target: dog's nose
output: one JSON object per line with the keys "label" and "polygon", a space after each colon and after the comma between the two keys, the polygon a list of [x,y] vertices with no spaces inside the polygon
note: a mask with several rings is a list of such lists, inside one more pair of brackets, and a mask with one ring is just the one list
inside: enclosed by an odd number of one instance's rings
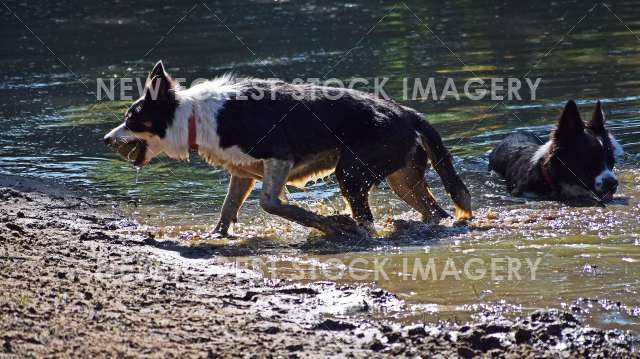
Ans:
{"label": "dog's nose", "polygon": [[104,136],[102,140],[103,140],[104,144],[108,146],[112,146],[112,138],[107,135],[105,136]]}
{"label": "dog's nose", "polygon": [[618,180],[614,177],[607,177],[603,179],[602,187],[603,191],[603,192],[614,193],[616,192],[618,185]]}

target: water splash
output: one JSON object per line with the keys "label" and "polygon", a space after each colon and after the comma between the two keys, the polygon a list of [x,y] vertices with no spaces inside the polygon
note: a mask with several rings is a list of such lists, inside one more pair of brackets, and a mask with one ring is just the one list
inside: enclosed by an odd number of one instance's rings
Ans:
{"label": "water splash", "polygon": [[135,166],[136,171],[135,184],[137,185],[139,182],[139,174],[140,176],[141,167],[137,166]]}

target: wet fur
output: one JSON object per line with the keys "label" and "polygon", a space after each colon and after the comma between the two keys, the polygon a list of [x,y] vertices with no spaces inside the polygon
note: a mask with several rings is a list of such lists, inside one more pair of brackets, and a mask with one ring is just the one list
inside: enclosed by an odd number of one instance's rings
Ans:
{"label": "wet fur", "polygon": [[[369,190],[392,174],[404,168],[419,168],[423,177],[429,159],[441,177],[456,206],[457,217],[471,217],[470,198],[467,188],[453,169],[450,155],[436,130],[416,111],[359,91],[310,85],[293,85],[281,81],[224,77],[185,89],[178,88],[159,62],[149,76],[148,85],[159,84],[158,99],[152,98],[149,91],[127,111],[125,123],[105,136],[107,143],[118,137],[136,137],[146,141],[148,150],[135,161],[143,166],[159,152],[166,152],[171,158],[184,159],[189,157],[188,122],[192,115],[196,121],[197,153],[211,165],[224,167],[232,176],[230,189],[221,220],[226,221],[235,217],[241,203],[241,194],[247,191],[248,182],[233,179],[251,178],[263,181],[262,206],[269,212],[326,232],[332,231],[331,225],[324,219],[276,201],[281,195],[277,188],[279,181],[302,188],[309,181],[335,173],[343,194],[349,203],[356,223],[371,226],[373,219],[367,200]],[[424,206],[418,206],[424,216],[440,218],[446,214],[429,193]],[[275,193],[264,193],[268,183]],[[219,231],[225,232],[229,224],[224,222]],[[226,205],[230,203],[240,202],[238,206]],[[146,127],[140,123],[154,123]]]}
{"label": "wet fur", "polygon": [[[552,132],[549,139],[545,144],[536,136],[530,133],[515,133],[508,136],[496,146],[490,155],[490,168],[506,179],[508,189],[512,195],[521,196],[526,193],[560,198],[583,197],[606,197],[613,194],[617,187],[617,179],[612,171],[616,160],[623,152],[621,147],[605,127],[604,115],[599,101],[589,124],[583,124],[576,103],[570,100],[559,118],[556,128]],[[543,174],[543,169],[551,180],[550,184]]]}

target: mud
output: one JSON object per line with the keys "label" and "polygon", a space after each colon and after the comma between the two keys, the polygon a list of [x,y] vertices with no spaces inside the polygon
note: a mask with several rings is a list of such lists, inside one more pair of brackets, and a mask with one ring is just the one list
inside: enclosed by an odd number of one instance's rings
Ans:
{"label": "mud", "polygon": [[327,356],[382,357],[389,355],[459,357],[638,357],[637,338],[621,331],[604,331],[588,327],[570,313],[552,310],[535,312],[528,317],[511,320],[488,315],[472,323],[417,323],[405,325],[393,321],[394,314],[406,309],[403,302],[391,294],[373,286],[343,286],[330,282],[304,284],[267,280],[255,272],[240,268],[221,256],[202,253],[186,244],[160,241],[108,207],[46,183],[2,177],[0,187],[0,357],[91,357],[95,356],[160,357],[323,357]]}

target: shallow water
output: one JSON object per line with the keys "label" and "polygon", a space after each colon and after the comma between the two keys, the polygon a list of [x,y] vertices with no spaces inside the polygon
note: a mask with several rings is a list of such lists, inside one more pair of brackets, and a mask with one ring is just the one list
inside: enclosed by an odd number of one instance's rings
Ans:
{"label": "shallow water", "polygon": [[[54,7],[8,1],[8,5],[64,63],[64,65],[9,13],[4,11],[0,80],[0,118],[5,129],[0,136],[0,174],[15,174],[52,179],[86,191],[99,200],[117,200],[159,236],[204,247],[246,263],[252,254],[275,264],[277,276],[308,280],[322,268],[340,267],[338,263],[321,264],[329,260],[373,271],[376,259],[386,259],[386,277],[355,276],[359,282],[376,282],[415,305],[414,312],[395,314],[407,320],[423,316],[433,319],[469,317],[485,311],[516,313],[542,307],[573,307],[596,325],[639,330],[639,266],[640,254],[638,150],[640,146],[640,39],[628,29],[640,34],[640,10],[633,1],[618,1],[608,7],[561,0],[550,5],[502,1],[484,7],[459,1],[385,2],[229,2],[215,5],[214,12],[185,0],[158,5],[158,1],[139,1],[133,10],[129,4],[87,4],[80,9],[70,1],[59,1]],[[437,228],[416,224],[417,216],[383,186],[371,196],[378,227],[384,238],[359,243],[319,241],[305,229],[265,215],[258,209],[254,192],[241,215],[237,234],[246,240],[227,241],[183,240],[192,231],[212,229],[226,190],[227,174],[193,159],[191,165],[160,158],[137,175],[135,169],[106,150],[99,139],[117,122],[128,101],[95,101],[96,78],[144,77],[154,61],[161,58],[176,77],[209,78],[231,70],[247,76],[293,78],[336,77],[340,79],[390,77],[386,90],[392,97],[427,114],[456,157],[456,163],[473,195],[477,218],[466,228],[447,222]],[[576,98],[587,119],[597,98],[603,101],[611,130],[628,153],[617,169],[623,183],[614,203],[604,208],[519,200],[505,196],[502,181],[486,172],[486,151],[506,134],[523,128],[545,137],[566,99]],[[444,79],[451,76],[458,84],[469,78],[519,77],[543,78],[536,100],[511,101],[431,100],[402,101],[402,77]],[[450,257],[459,269],[473,257],[489,263],[492,258],[541,259],[536,279],[470,280],[468,276],[421,280],[406,280],[418,258],[425,264],[431,257],[440,269]],[[335,213],[345,209],[331,177],[310,185],[305,191],[291,189],[290,199],[323,213]],[[439,201],[449,206],[435,175],[428,173]],[[352,275],[333,276],[342,281],[355,281]],[[187,17],[167,35],[168,29],[187,13]],[[306,268],[302,277],[295,266]]]}

